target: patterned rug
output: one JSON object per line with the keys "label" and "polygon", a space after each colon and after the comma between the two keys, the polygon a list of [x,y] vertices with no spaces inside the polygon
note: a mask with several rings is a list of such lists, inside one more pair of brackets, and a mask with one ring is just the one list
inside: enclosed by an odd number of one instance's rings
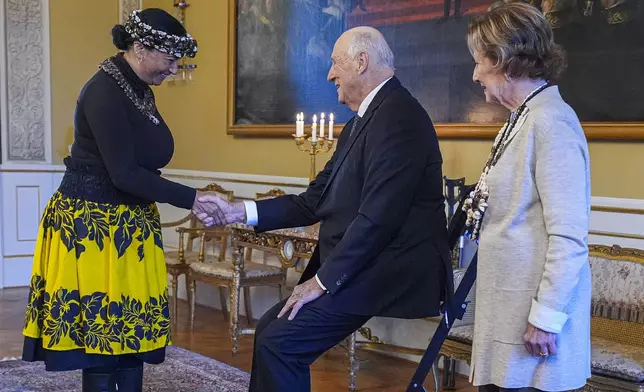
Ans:
{"label": "patterned rug", "polygon": [[[167,350],[166,360],[163,364],[154,366],[146,365],[144,376],[144,392],[244,392],[248,391],[249,374],[243,371],[212,359],[171,345]],[[28,363],[15,358],[0,358],[0,392],[34,392],[38,391],[55,392],[81,392],[81,371],[65,372],[46,372],[43,363]]]}

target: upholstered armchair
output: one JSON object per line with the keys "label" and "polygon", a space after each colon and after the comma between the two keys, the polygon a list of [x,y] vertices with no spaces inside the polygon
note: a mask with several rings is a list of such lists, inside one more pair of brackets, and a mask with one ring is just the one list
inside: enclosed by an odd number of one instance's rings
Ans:
{"label": "upholstered armchair", "polygon": [[[617,391],[644,392],[644,251],[638,249],[624,248],[617,246],[589,245],[589,260],[592,276],[591,329],[591,377],[582,389],[591,392],[608,392]],[[453,327],[448,338],[441,349],[441,355],[451,360],[459,360],[469,363],[473,336],[473,325],[466,321],[468,314],[461,323]],[[443,380],[443,386],[452,387],[453,373],[449,373],[449,380]]]}
{"label": "upholstered armchair", "polygon": [[[194,329],[195,298],[196,282],[198,281],[219,287],[223,315],[233,324],[231,320],[239,320],[238,305],[242,289],[244,294],[244,302],[247,320],[249,328],[253,323],[250,288],[260,286],[277,287],[280,302],[283,298],[287,272],[286,267],[262,264],[244,260],[243,254],[236,259],[241,263],[235,263],[229,258],[207,262],[213,258],[205,253],[204,246],[209,232],[205,230],[200,233],[200,249],[197,262],[189,265],[187,278],[191,301],[190,306],[190,327]],[[231,312],[227,312],[225,289],[230,291],[229,303]],[[234,346],[233,354],[237,353]]]}
{"label": "upholstered armchair", "polygon": [[[191,293],[188,289],[187,272],[190,264],[197,262],[199,251],[194,249],[195,241],[204,227],[194,215],[191,211],[187,216],[177,221],[162,224],[163,228],[171,227],[175,227],[179,237],[178,249],[174,250],[169,250],[165,252],[165,260],[167,272],[171,277],[171,292],[173,300],[172,307],[172,320],[176,323],[178,312],[178,277],[182,275],[186,275],[186,287],[189,304],[191,301]],[[228,232],[222,228],[216,228],[212,229],[208,229],[208,240],[219,240],[219,259],[223,260],[227,249],[228,239]],[[233,200],[234,196],[233,192],[225,189],[215,183],[211,183],[205,187],[197,190],[201,192],[215,194],[229,201]],[[188,223],[188,227],[182,227],[180,226]]]}
{"label": "upholstered armchair", "polygon": [[644,391],[644,250],[615,246],[591,245],[589,260],[592,272],[591,335],[591,368],[593,375],[586,384],[586,389],[596,391],[613,391],[617,390],[634,391]]}

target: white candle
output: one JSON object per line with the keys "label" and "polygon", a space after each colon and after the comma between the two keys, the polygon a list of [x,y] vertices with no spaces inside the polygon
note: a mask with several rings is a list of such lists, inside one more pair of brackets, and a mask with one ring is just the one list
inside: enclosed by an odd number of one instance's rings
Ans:
{"label": "white candle", "polygon": [[334,135],[334,128],[333,130],[334,122],[334,114],[332,113],[330,114],[329,127],[328,136],[328,140],[333,140]]}
{"label": "white candle", "polygon": [[304,114],[302,111],[300,114],[300,135],[298,136],[304,136]]}
{"label": "white candle", "polygon": [[296,115],[296,129],[295,136],[299,136],[299,124],[300,116],[298,112]]}
{"label": "white candle", "polygon": [[321,115],[320,124],[319,138],[324,138],[325,132],[325,113],[322,113]]}
{"label": "white candle", "polygon": [[316,134],[317,128],[317,115],[315,115],[313,116],[312,133],[312,141],[315,142],[317,141],[317,132]]}

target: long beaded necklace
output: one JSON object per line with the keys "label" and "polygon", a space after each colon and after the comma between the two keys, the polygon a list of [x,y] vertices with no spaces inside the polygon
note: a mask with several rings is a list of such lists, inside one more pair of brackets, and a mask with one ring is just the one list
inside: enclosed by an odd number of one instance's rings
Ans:
{"label": "long beaded necklace", "polygon": [[527,102],[539,93],[549,87],[550,83],[545,83],[531,92],[515,112],[511,112],[508,119],[496,137],[486,164],[474,190],[470,192],[469,197],[464,201],[462,209],[466,214],[466,220],[465,227],[466,233],[472,241],[479,239],[481,225],[484,214],[488,206],[489,190],[487,183],[487,177],[490,171],[497,163],[518,121],[525,112]]}

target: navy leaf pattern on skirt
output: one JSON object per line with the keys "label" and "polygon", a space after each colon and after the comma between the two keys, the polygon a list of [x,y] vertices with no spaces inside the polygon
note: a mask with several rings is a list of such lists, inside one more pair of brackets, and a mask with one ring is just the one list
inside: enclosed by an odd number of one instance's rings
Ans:
{"label": "navy leaf pattern on skirt", "polygon": [[118,256],[122,257],[130,246],[137,245],[137,254],[141,262],[144,257],[144,248],[143,243],[152,236],[157,247],[163,249],[161,226],[158,217],[158,211],[152,206],[134,206],[124,209],[120,206],[100,203],[77,199],[69,199],[58,193],[54,197],[43,217],[43,225],[47,236],[47,229],[52,229],[61,233],[62,240],[68,251],[74,250],[78,259],[86,250],[86,245],[82,243],[86,238],[97,245],[101,252],[104,248],[106,239],[111,237],[110,226],[115,227],[111,243],[116,248]]}
{"label": "navy leaf pattern on skirt", "polygon": [[55,291],[50,299],[45,290],[45,282],[41,276],[34,275],[31,282],[29,302],[24,325],[35,321],[43,325],[43,337],[50,337],[48,348],[56,346],[63,337],[69,337],[77,346],[94,348],[103,353],[114,354],[112,343],[119,343],[122,349],[126,347],[135,351],[140,351],[143,341],[156,342],[161,339],[170,340],[170,320],[167,291],[159,297],[151,297],[144,304],[139,300],[126,296],[112,300],[104,293],[97,292],[79,298],[78,290],[69,290],[62,287]]}

